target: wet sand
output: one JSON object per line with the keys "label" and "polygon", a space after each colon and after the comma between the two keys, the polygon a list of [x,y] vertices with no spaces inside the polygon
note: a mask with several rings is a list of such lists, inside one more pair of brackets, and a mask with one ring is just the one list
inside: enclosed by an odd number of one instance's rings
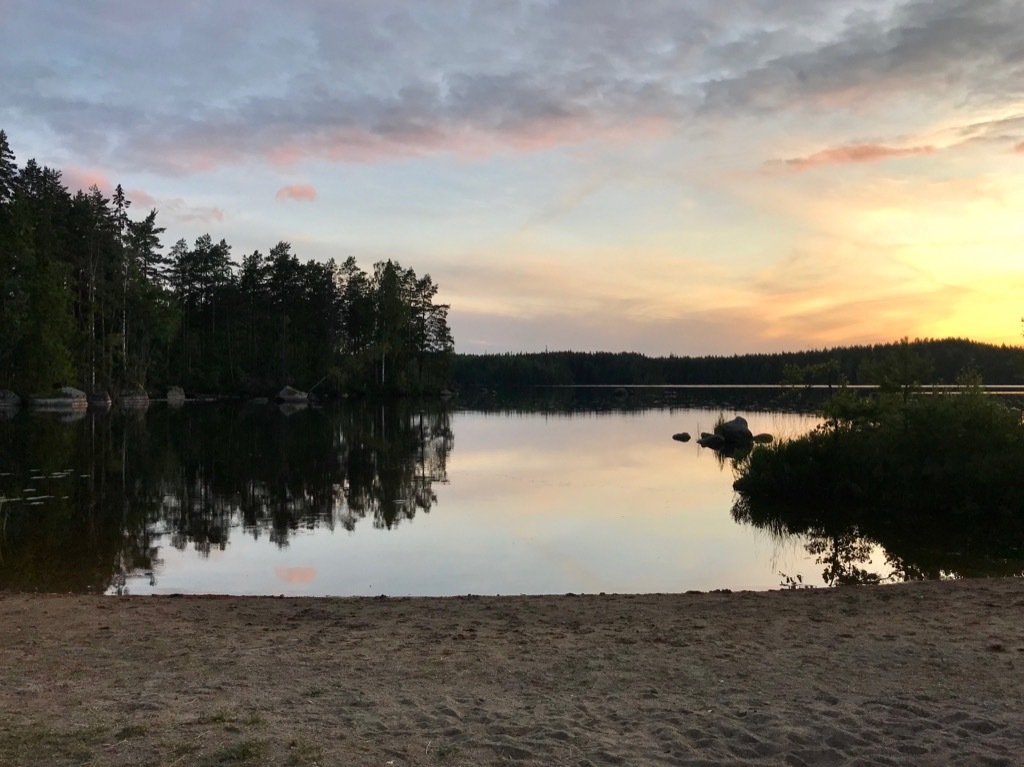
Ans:
{"label": "wet sand", "polygon": [[0,594],[0,765],[439,765],[939,765],[1024,764],[1024,580],[1008,579],[762,593],[417,599],[294,599],[210,597],[91,597]]}

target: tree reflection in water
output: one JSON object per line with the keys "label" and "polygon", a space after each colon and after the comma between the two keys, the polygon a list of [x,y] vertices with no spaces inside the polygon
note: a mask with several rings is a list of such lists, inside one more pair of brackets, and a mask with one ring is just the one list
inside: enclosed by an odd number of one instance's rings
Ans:
{"label": "tree reflection in water", "polygon": [[401,402],[385,404],[360,403],[336,409],[289,412],[274,408],[197,404],[178,409],[155,407],[145,414],[92,415],[71,424],[41,414],[23,413],[0,424],[0,589],[81,592],[123,591],[128,574],[152,573],[159,564],[159,547],[168,544],[181,550],[191,547],[202,554],[225,548],[232,534],[244,533],[284,548],[295,531],[320,527],[354,529],[359,521],[371,516],[374,528],[392,528],[436,504],[434,484],[447,482],[446,463],[454,442],[448,412],[439,408],[424,408]]}
{"label": "tree reflection in water", "polygon": [[[822,582],[828,586],[949,578],[1018,576],[1024,574],[1024,540],[1019,519],[1009,515],[999,524],[992,522],[982,526],[969,514],[935,512],[926,518],[892,509],[826,507],[811,500],[805,503],[780,506],[756,503],[741,493],[732,507],[732,516],[738,522],[765,530],[779,540],[792,535],[805,537],[805,550],[822,566]],[[883,550],[886,572],[879,572],[871,561],[879,546]]]}

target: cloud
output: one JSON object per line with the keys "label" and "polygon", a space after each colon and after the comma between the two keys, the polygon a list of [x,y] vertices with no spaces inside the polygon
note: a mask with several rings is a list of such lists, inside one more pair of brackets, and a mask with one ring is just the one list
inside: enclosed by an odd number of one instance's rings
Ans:
{"label": "cloud", "polygon": [[161,216],[165,215],[175,222],[185,224],[209,224],[215,222],[223,222],[228,217],[221,207],[195,205],[182,198],[172,198],[162,199],[158,198],[153,201],[159,206]]}
{"label": "cloud", "polygon": [[858,3],[764,2],[701,5],[658,0],[633,5],[610,1],[478,4],[470,1],[296,3],[285,8],[266,0],[235,6],[149,7],[142,13],[130,3],[112,3],[104,13],[68,7],[56,0],[25,4],[0,33],[0,78],[6,89],[0,124],[53,135],[74,155],[164,172],[195,173],[252,161],[294,164],[315,158],[343,162],[377,162],[442,152],[474,157],[629,137],[655,126],[662,132],[710,130],[722,118],[755,118],[785,110],[906,110],[913,120],[919,102],[942,102],[955,110],[1004,103],[1024,77],[1018,30],[1024,27],[1024,5],[1012,0],[862,0]]}
{"label": "cloud", "polygon": [[816,111],[841,109],[850,111],[869,108],[901,98],[917,104],[927,95],[951,103],[987,105],[1003,104],[1009,94],[1015,94],[1024,69],[1019,31],[1024,23],[1024,6],[1014,0],[910,0],[877,7],[871,11],[850,12],[830,37],[807,40],[750,67],[706,81],[702,109],[714,113],[764,114],[774,110],[796,108]]}
{"label": "cloud", "polygon": [[993,118],[956,127],[953,132],[958,141],[992,141],[1017,142],[1024,138],[1024,115],[1014,110],[1009,114],[998,116]]}
{"label": "cloud", "polygon": [[154,207],[157,203],[157,199],[143,190],[138,188],[134,188],[127,191],[126,195],[136,206],[143,207]]}
{"label": "cloud", "polygon": [[290,200],[312,202],[317,198],[317,191],[312,185],[306,184],[300,184],[285,186],[278,190],[275,196],[275,200],[282,201]]}
{"label": "cloud", "polygon": [[807,156],[769,162],[768,165],[781,165],[795,171],[803,171],[813,168],[830,165],[874,162],[892,158],[929,155],[935,154],[938,150],[933,146],[915,146],[902,148],[873,144],[855,144],[822,150]]}
{"label": "cloud", "polygon": [[62,174],[62,182],[72,195],[79,191],[86,191],[93,186],[98,187],[104,194],[109,196],[112,192],[114,187],[107,176],[103,171],[92,168],[84,168],[73,166],[61,168]]}
{"label": "cloud", "polygon": [[[780,339],[784,347],[797,343],[827,346],[880,342],[904,336],[918,337],[923,321],[949,316],[965,300],[971,297],[971,290],[965,286],[937,285],[927,288],[902,285],[879,294],[839,294],[824,290],[814,297],[818,300],[794,301],[792,295],[781,294],[761,304],[747,314],[746,321],[759,324],[757,335],[762,344],[770,348],[780,348]],[[744,320],[742,313],[737,312],[729,321]]]}
{"label": "cloud", "polygon": [[1013,153],[1024,154],[1024,142],[1022,142],[1013,147]]}

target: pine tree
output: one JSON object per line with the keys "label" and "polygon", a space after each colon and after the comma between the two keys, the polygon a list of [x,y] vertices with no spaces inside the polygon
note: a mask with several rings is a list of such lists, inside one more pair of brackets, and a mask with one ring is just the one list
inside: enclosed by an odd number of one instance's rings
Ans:
{"label": "pine tree", "polygon": [[6,134],[3,130],[0,130],[0,205],[5,205],[12,200],[18,175],[18,170],[15,160],[15,156],[10,148]]}

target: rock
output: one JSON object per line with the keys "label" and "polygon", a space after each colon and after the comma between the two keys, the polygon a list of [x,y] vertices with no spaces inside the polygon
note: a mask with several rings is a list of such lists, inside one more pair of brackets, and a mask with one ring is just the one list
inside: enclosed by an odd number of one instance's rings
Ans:
{"label": "rock", "polygon": [[129,386],[118,395],[117,400],[118,406],[123,409],[140,410],[148,408],[150,401],[147,391],[140,385]]}
{"label": "rock", "polygon": [[284,387],[276,396],[276,401],[280,403],[308,403],[308,393],[296,389],[290,385]]}
{"label": "rock", "polygon": [[761,433],[753,437],[753,442],[760,444],[767,444],[772,443],[774,439],[773,435],[766,433]]}
{"label": "rock", "polygon": [[111,407],[112,401],[109,393],[103,390],[90,392],[87,397],[89,409],[102,412],[107,410]]}
{"label": "rock", "polygon": [[688,442],[691,438],[690,434],[685,432],[681,432],[673,435],[671,439],[682,442]]}
{"label": "rock", "polygon": [[88,400],[85,392],[71,387],[61,387],[59,396],[47,397],[33,397],[29,399],[29,405],[38,410],[54,412],[84,412],[88,407]]}
{"label": "rock", "polygon": [[753,436],[748,426],[747,421],[743,418],[738,416],[731,420],[715,427],[715,433],[721,436],[729,443],[738,444],[749,443],[753,441]]}
{"label": "rock", "polygon": [[697,444],[707,448],[718,450],[724,448],[727,444],[727,440],[721,434],[706,434],[697,440]]}
{"label": "rock", "polygon": [[19,407],[21,403],[21,398],[11,390],[4,389],[0,391],[0,410],[10,409],[14,409]]}
{"label": "rock", "polygon": [[170,405],[179,405],[184,403],[185,399],[185,392],[181,386],[172,386],[168,388],[167,395],[167,400]]}

